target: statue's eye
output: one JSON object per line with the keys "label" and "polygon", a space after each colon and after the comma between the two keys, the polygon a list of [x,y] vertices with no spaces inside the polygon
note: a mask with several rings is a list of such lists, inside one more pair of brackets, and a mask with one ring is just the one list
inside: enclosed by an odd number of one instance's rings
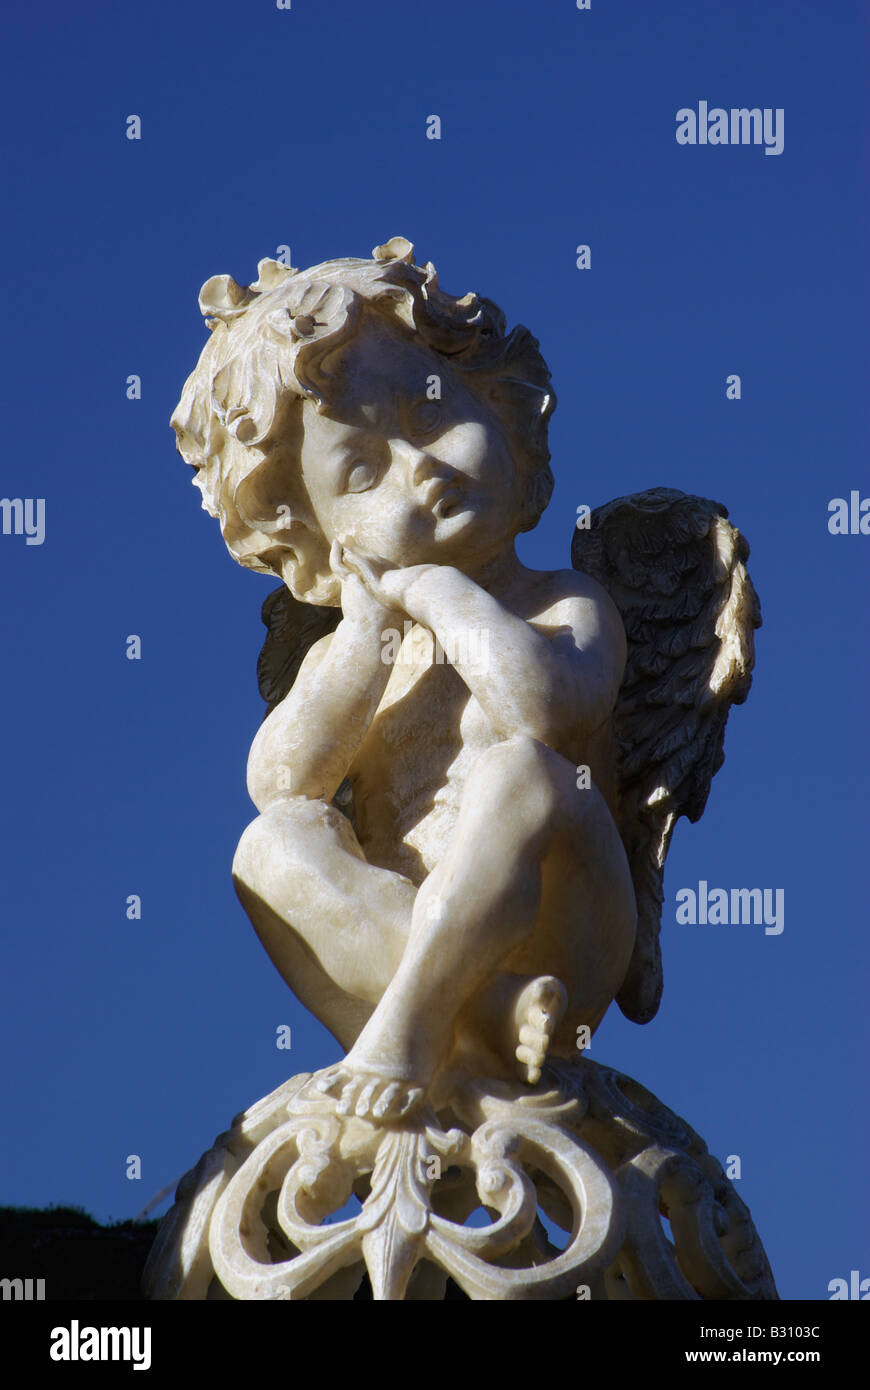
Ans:
{"label": "statue's eye", "polygon": [[365,491],[373,485],[377,477],[377,469],[371,462],[358,461],[351,467],[346,476],[345,483],[345,491],[357,493]]}
{"label": "statue's eye", "polygon": [[440,402],[427,400],[416,405],[412,410],[410,420],[412,432],[417,436],[426,437],[434,434],[442,422],[443,418]]}

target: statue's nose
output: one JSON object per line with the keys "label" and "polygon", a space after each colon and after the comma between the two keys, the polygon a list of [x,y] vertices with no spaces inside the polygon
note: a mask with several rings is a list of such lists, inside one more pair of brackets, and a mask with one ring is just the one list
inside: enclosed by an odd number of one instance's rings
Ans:
{"label": "statue's nose", "polygon": [[439,478],[445,479],[453,475],[454,470],[448,465],[435,457],[430,453],[409,443],[403,445],[408,465],[410,482],[414,489],[420,488],[429,480]]}

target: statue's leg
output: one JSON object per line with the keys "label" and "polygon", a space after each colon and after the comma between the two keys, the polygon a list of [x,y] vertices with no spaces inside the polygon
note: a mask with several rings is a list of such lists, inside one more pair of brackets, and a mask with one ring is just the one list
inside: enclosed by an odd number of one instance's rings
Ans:
{"label": "statue's leg", "polygon": [[[341,1107],[378,1119],[393,1118],[415,1105],[455,1044],[458,1015],[477,996],[505,989],[504,971],[512,972],[520,992],[532,984],[526,972],[544,967],[553,973],[542,982],[550,989],[561,979],[547,962],[557,962],[565,975],[568,994],[583,985],[579,1011],[598,1022],[625,974],[635,935],[634,900],[624,850],[604,799],[595,788],[577,789],[575,767],[536,740],[520,736],[495,746],[480,756],[471,771],[448,850],[416,894],[407,946],[381,1000],[344,1063],[335,1069],[335,1089],[341,1088]],[[592,939],[570,940],[574,925],[587,926]],[[590,884],[603,900],[588,902]]]}
{"label": "statue's leg", "polygon": [[243,833],[233,862],[233,877],[238,896],[272,961],[299,999],[347,1049],[351,1046],[399,965],[407,940],[417,887],[402,875],[368,864],[349,821],[329,803],[292,796],[267,808]]}

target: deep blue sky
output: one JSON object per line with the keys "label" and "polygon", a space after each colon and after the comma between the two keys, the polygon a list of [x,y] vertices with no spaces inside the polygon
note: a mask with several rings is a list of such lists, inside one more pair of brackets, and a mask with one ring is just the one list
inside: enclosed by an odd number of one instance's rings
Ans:
{"label": "deep blue sky", "polygon": [[[729,723],[725,761],[700,824],[679,826],[666,873],[664,1002],[656,1021],[640,1029],[612,1009],[590,1053],[636,1077],[691,1123],[718,1156],[741,1155],[740,1193],[751,1208],[784,1298],[826,1298],[830,1279],[870,1270],[866,1215],[868,537],[828,534],[828,500],[870,488],[866,458],[866,22],[854,0],[678,3],[497,0],[406,2],[388,12],[350,0],[239,3],[66,6],[7,4],[2,26],[4,434],[0,495],[47,499],[44,545],[1,535],[4,762],[2,813],[4,1139],[0,1164],[0,1203],[80,1203],[101,1219],[129,1217],[193,1163],[235,1114],[293,1073],[328,1065],[339,1048],[289,995],[244,917],[229,880],[233,849],[253,811],[244,787],[245,758],[262,712],[255,679],[260,604],[272,583],[233,564],[176,451],[167,420],[205,339],[195,295],[213,273],[253,279],[257,261],[289,242],[295,266],[369,251],[396,233],[409,237],[452,293],[483,292],[539,337],[560,400],[551,428],[555,499],[520,555],[542,569],[566,565],[576,507],[662,484],[723,500],[752,546],[750,569],[764,608],[754,690]],[[698,883],[785,889],[785,931],[675,924],[674,894]],[[698,104],[784,108],[785,149],[677,146],[675,112]],[[292,1025],[293,1052],[275,1050],[276,1025]],[[725,400],[725,376],[742,375],[743,400]],[[125,1179],[125,1156],[142,1155],[142,1181]],[[592,270],[575,269],[576,244],[592,245]],[[125,919],[127,894],[142,895],[142,921]],[[142,661],[124,658],[129,633],[142,635]],[[142,375],[142,400],[125,399],[127,374]],[[142,141],[124,138],[128,114],[142,116]],[[424,138],[431,112],[443,119],[441,142]]]}

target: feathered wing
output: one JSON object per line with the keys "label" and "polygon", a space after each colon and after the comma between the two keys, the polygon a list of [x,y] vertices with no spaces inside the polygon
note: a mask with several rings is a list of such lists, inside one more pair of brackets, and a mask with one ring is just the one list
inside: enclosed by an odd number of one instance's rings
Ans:
{"label": "feathered wing", "polygon": [[262,621],[267,628],[267,635],[258,658],[257,673],[260,693],[267,706],[266,716],[282,701],[292,687],[304,658],[312,644],[336,628],[342,616],[341,608],[312,605],[296,600],[285,585],[281,585],[267,596],[261,608]]}
{"label": "feathered wing", "polygon": [[744,566],[750,549],[721,504],[670,489],[658,488],[612,501],[592,512],[590,529],[575,529],[571,563],[601,582],[620,610],[628,641],[627,665],[614,716],[620,766],[620,827],[637,895],[638,927],[635,951],[617,1000],[625,1016],[642,1024],[657,1013],[663,983],[659,940],[665,859],[676,820],[682,815],[695,822],[703,812],[714,775],[724,761],[724,731],[731,706],[747,699],[754,660],[753,630],[762,624],[758,599]]}

